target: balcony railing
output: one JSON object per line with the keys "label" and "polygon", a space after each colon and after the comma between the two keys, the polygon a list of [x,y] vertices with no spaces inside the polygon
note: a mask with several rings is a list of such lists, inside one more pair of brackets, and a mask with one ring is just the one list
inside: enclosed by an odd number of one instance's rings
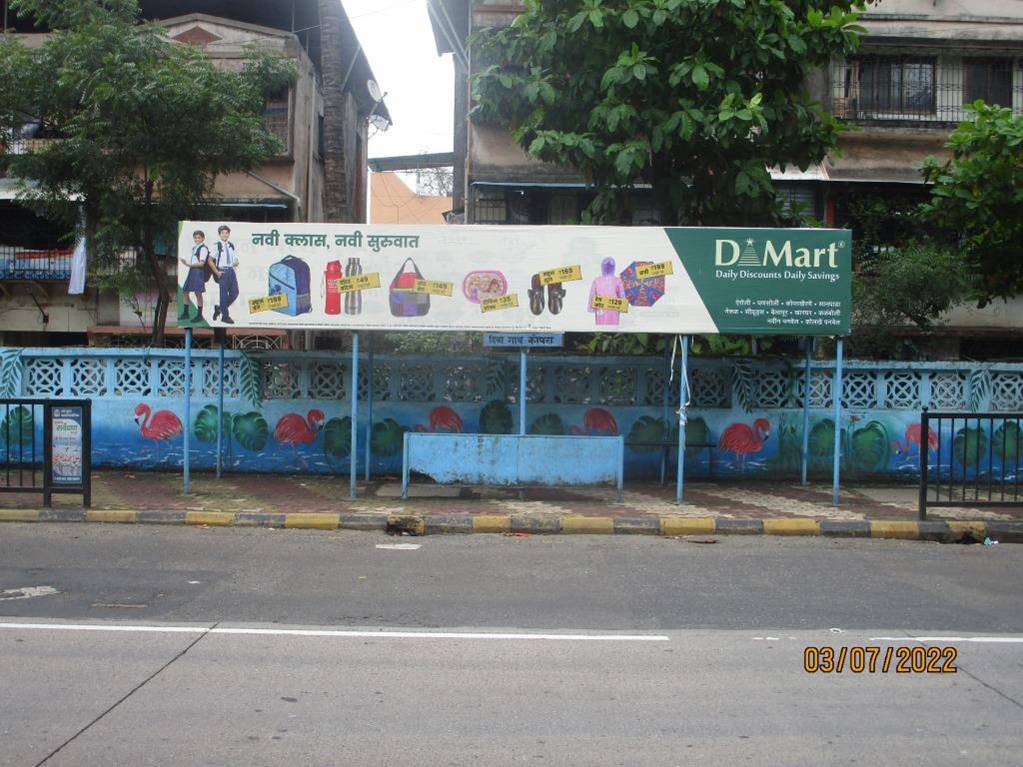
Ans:
{"label": "balcony railing", "polygon": [[72,251],[65,249],[52,249],[36,250],[7,246],[0,246],[0,280],[8,281],[19,280],[64,281],[70,279]]}
{"label": "balcony railing", "polygon": [[1023,70],[1017,60],[1009,58],[963,58],[951,59],[935,56],[878,56],[863,57],[833,63],[831,74],[831,110],[834,115],[861,123],[922,123],[951,125],[969,118],[963,106],[978,100],[1012,108],[1015,115],[1023,114]]}

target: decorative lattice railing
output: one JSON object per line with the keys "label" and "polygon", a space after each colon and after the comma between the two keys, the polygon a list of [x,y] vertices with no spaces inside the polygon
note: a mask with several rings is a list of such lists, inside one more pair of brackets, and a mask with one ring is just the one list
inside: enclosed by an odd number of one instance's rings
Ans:
{"label": "decorative lattice railing", "polygon": [[[184,392],[184,362],[181,350],[27,349],[3,351],[2,389],[9,396],[100,399],[130,397],[180,398]],[[851,361],[845,365],[843,404],[851,410],[917,411],[924,407],[952,410],[977,409],[1018,410],[1023,404],[1023,365],[946,362],[908,363]],[[530,358],[527,382],[529,403],[615,407],[660,407],[667,393],[669,406],[678,406],[678,381],[669,382],[664,359],[537,355]],[[440,403],[483,403],[496,399],[512,403],[518,400],[517,355],[446,357],[376,355],[373,367],[374,399],[379,402]],[[350,357],[336,353],[268,352],[250,355],[229,351],[225,368],[225,395],[228,400],[347,400],[350,395]],[[769,359],[696,359],[690,364],[691,406],[699,410],[776,410],[802,407],[804,393],[801,364]],[[193,398],[210,399],[217,397],[217,352],[201,350],[193,352]],[[809,401],[813,408],[830,408],[834,368],[830,361],[813,362]],[[369,370],[367,357],[360,364],[359,398],[366,400]]]}

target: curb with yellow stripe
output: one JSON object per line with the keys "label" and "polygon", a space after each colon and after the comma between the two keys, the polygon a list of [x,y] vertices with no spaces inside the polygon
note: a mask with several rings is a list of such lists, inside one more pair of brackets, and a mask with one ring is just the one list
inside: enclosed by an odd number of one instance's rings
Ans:
{"label": "curb with yellow stripe", "polygon": [[96,510],[68,509],[0,509],[0,522],[79,522],[187,525],[218,527],[250,526],[329,530],[345,529],[382,531],[415,535],[455,533],[602,534],[641,534],[671,536],[753,534],[920,540],[947,542],[982,541],[986,538],[1002,542],[1023,543],[1023,522],[972,521],[846,520],[794,518],[743,519],[719,517],[644,516],[628,517],[567,515],[562,517],[490,514],[408,515],[382,515],[351,513],[259,513],[255,512]]}

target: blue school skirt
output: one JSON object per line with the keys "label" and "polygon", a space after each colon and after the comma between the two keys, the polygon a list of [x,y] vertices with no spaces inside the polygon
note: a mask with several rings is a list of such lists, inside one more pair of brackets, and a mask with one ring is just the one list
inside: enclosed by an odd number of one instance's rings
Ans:
{"label": "blue school skirt", "polygon": [[190,267],[182,290],[186,293],[203,293],[205,289],[204,270],[202,267]]}

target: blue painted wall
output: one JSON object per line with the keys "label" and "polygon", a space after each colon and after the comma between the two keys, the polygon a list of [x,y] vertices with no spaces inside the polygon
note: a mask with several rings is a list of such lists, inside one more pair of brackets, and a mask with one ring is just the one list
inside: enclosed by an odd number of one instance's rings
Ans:
{"label": "blue painted wall", "polygon": [[[182,464],[183,353],[176,350],[74,349],[2,350],[0,377],[6,395],[89,398],[93,401],[94,466],[174,469]],[[230,352],[225,377],[224,464],[230,471],[334,473],[348,471],[350,373],[343,355],[273,352],[250,356]],[[921,448],[935,464],[938,445],[919,436],[919,408],[1018,411],[1023,407],[1023,365],[887,364],[849,363],[840,436],[845,478],[915,480]],[[714,475],[756,478],[798,477],[802,421],[802,369],[775,360],[696,360],[692,362],[688,441],[714,447],[690,447],[685,458],[689,478]],[[376,355],[372,421],[373,473],[400,474],[402,437],[405,430],[510,433],[518,431],[517,354],[446,359]],[[628,441],[675,440],[678,379],[669,382],[661,358],[592,358],[537,355],[530,362],[527,432],[545,434],[625,434]],[[193,360],[191,466],[200,470],[215,466],[217,363],[215,352],[197,351]],[[811,385],[810,472],[830,476],[834,424],[831,406],[831,365],[815,361]],[[976,433],[965,434],[962,426],[941,435],[942,465],[967,463],[973,472]],[[663,451],[655,447],[626,447],[626,478],[658,477]],[[981,472],[1001,469],[1003,437],[1011,446],[1013,437],[996,424],[994,433],[981,435]],[[368,420],[368,356],[361,360],[359,464],[361,471]]]}

